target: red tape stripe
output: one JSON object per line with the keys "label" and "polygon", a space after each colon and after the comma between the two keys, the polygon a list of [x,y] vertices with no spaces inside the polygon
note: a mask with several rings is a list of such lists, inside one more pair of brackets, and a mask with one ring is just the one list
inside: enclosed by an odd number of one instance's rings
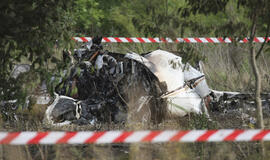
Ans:
{"label": "red tape stripe", "polygon": [[252,138],[253,141],[262,140],[266,134],[267,135],[269,132],[270,134],[270,130],[265,130],[263,131],[262,131],[256,135]]}
{"label": "red tape stripe", "polygon": [[149,38],[149,40],[153,43],[157,43],[157,41],[153,38]]}
{"label": "red tape stripe", "polygon": [[258,38],[256,37],[255,36],[253,42],[260,42]]}
{"label": "red tape stripe", "polygon": [[210,38],[206,38],[206,40],[210,43],[214,43],[214,41]]}
{"label": "red tape stripe", "polygon": [[160,131],[153,131],[151,132],[145,137],[140,141],[145,142],[149,142],[153,140],[151,139],[153,139],[162,132]]}
{"label": "red tape stripe", "polygon": [[210,130],[208,131],[199,137],[196,141],[198,142],[207,141],[210,136],[217,132],[217,130]]}
{"label": "red tape stripe", "polygon": [[103,37],[103,40],[107,42],[111,42],[107,37]]}
{"label": "red tape stripe", "polygon": [[218,38],[218,39],[221,43],[225,43],[224,39],[221,37]]}
{"label": "red tape stripe", "polygon": [[123,41],[117,37],[114,37],[115,40],[120,43],[121,42]]}
{"label": "red tape stripe", "polygon": [[138,37],[137,38],[141,43],[145,43],[145,42],[142,38]]}
{"label": "red tape stripe", "polygon": [[190,43],[190,40],[188,38],[184,38],[183,40],[188,43]]}
{"label": "red tape stripe", "polygon": [[161,41],[165,43],[169,42],[164,38],[160,38]]}
{"label": "red tape stripe", "polygon": [[197,42],[201,43],[203,42],[199,39],[201,38],[194,38]]}
{"label": "red tape stripe", "polygon": [[88,40],[84,37],[80,37],[80,39],[84,42],[88,42]]}
{"label": "red tape stripe", "polygon": [[67,132],[64,137],[60,138],[56,143],[57,144],[62,144],[67,143],[68,140],[77,134],[77,132]]}
{"label": "red tape stripe", "polygon": [[40,141],[42,139],[48,135],[50,133],[46,132],[38,132],[36,136],[32,139],[27,142],[27,144],[38,144]]}
{"label": "red tape stripe", "polygon": [[225,136],[224,141],[234,141],[237,136],[244,132],[244,130],[235,130],[235,131],[226,137]]}
{"label": "red tape stripe", "polygon": [[133,40],[127,37],[125,38],[129,41],[127,42],[133,43]]}
{"label": "red tape stripe", "polygon": [[114,139],[113,143],[114,142],[115,143],[119,143],[124,142],[126,138],[130,136],[133,132],[125,132],[121,134],[118,138]]}
{"label": "red tape stripe", "polygon": [[97,142],[95,141],[106,133],[107,132],[97,132],[93,134],[90,138],[85,141],[85,143],[92,143]]}
{"label": "red tape stripe", "polygon": [[243,41],[244,43],[248,43],[250,41],[246,38],[244,38]]}
{"label": "red tape stripe", "polygon": [[176,135],[171,138],[170,137],[170,141],[179,141],[182,137],[190,132],[191,131],[179,131]]}

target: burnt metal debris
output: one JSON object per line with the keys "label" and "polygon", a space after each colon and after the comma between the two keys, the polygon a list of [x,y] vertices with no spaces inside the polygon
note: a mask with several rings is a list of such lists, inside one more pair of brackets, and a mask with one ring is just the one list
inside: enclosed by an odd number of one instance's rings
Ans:
{"label": "burnt metal debris", "polygon": [[[8,80],[9,84],[7,84],[3,83],[1,87],[1,84],[0,87],[0,112],[3,119],[3,120],[8,121],[16,121],[18,120],[18,116],[16,115],[16,111],[18,108],[18,101],[20,100],[13,98],[17,96],[16,87],[16,83],[20,76],[30,71],[30,67],[32,67],[28,64],[16,64],[11,72]],[[23,108],[27,108],[29,105],[29,97],[26,97],[25,101],[23,105],[20,106]],[[3,88],[3,84],[6,85],[9,87],[5,86]]]}
{"label": "burnt metal debris", "polygon": [[[151,119],[157,122],[161,121],[164,114],[166,114],[166,105],[165,100],[159,98],[166,89],[166,86],[162,85],[149,69],[143,65],[130,59],[124,57],[125,55],[102,50],[101,37],[95,37],[92,41],[88,43],[81,48],[74,51],[73,57],[71,57],[69,52],[64,52],[65,58],[75,59],[74,64],[68,69],[67,76],[56,86],[55,90],[57,97],[53,104],[53,108],[47,110],[47,115],[50,115],[49,119],[56,123],[68,121],[71,123],[80,124],[92,124],[98,122],[116,122],[114,123],[125,122],[127,119],[132,120],[147,121]],[[132,116],[127,116],[132,114],[132,112],[137,112]],[[141,109],[140,109],[136,106],[141,106]],[[138,105],[138,99],[140,103]]]}

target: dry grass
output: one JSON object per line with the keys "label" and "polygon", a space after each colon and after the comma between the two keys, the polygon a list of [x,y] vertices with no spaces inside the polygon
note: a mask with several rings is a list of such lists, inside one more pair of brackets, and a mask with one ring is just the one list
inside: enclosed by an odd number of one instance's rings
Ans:
{"label": "dry grass", "polygon": [[[207,77],[208,83],[213,89],[234,91],[251,92],[254,90],[254,77],[252,73],[249,61],[250,55],[249,51],[247,50],[246,45],[239,46],[225,45],[217,45],[210,47],[208,46],[201,48],[202,54],[205,54],[207,61],[204,66]],[[264,92],[270,91],[269,78],[270,68],[268,67],[270,64],[270,56],[266,56],[263,53],[258,62],[261,73],[263,89]]]}

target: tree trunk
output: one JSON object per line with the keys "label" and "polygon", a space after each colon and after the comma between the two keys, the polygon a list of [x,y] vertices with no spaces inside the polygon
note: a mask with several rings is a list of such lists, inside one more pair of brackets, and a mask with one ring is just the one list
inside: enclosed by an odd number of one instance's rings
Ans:
{"label": "tree trunk", "polygon": [[256,58],[256,54],[254,46],[255,45],[251,43],[250,50],[251,58],[251,62],[252,68],[255,78],[255,103],[257,107],[257,128],[264,129],[263,114],[262,110],[261,95],[260,96],[261,90],[261,78],[259,70],[257,66]]}

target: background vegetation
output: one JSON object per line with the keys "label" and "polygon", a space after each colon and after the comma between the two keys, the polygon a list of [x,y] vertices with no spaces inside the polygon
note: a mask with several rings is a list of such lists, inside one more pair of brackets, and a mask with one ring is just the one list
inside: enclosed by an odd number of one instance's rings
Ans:
{"label": "background vegetation", "polygon": [[[27,95],[38,94],[39,87],[44,80],[53,88],[50,79],[52,75],[61,75],[61,70],[65,65],[61,58],[62,49],[72,49],[77,45],[71,40],[71,36],[111,36],[138,37],[142,36],[151,37],[209,37],[213,36],[230,37],[235,37],[269,36],[270,13],[269,9],[270,3],[266,0],[221,0],[217,1],[209,0],[89,0],[28,0],[22,1],[0,0],[0,9],[0,101],[18,99],[18,104],[22,106]],[[152,145],[148,144],[125,146],[73,146],[23,146],[19,147],[1,146],[0,151],[3,159],[59,159],[68,157],[74,159],[128,159],[136,159],[138,154],[148,157],[146,159],[217,159],[218,156],[222,159],[253,159],[259,155],[258,143],[246,143],[236,144],[232,143],[206,144],[162,144]],[[174,52],[182,56],[185,61],[196,64],[199,60],[203,60],[208,83],[212,89],[247,92],[254,92],[256,83],[251,66],[250,49],[251,44],[232,43],[230,44],[106,44],[105,48],[111,51],[123,53],[130,51],[141,53],[145,53],[159,48]],[[47,128],[41,124],[45,106],[31,105],[31,107],[17,110],[22,115],[24,124],[12,123],[2,115],[1,121],[3,130],[51,130],[56,128]],[[135,129],[198,129],[221,128],[201,117],[193,116],[182,121],[177,119],[163,123],[157,126],[150,124]],[[257,64],[262,82],[262,92],[270,92],[270,54],[269,43],[265,43],[263,47],[259,44],[253,45],[256,51],[262,51],[257,60]],[[10,78],[10,74],[15,64],[22,63],[31,64],[31,70],[17,79]],[[133,129],[128,126],[111,126],[102,128],[68,128],[68,130],[103,129]],[[265,117],[266,128],[270,127],[267,121],[270,117]],[[226,126],[236,128],[243,128],[243,126],[231,125]],[[253,35],[252,29],[255,24],[256,31]],[[15,150],[17,154],[12,154]]]}

